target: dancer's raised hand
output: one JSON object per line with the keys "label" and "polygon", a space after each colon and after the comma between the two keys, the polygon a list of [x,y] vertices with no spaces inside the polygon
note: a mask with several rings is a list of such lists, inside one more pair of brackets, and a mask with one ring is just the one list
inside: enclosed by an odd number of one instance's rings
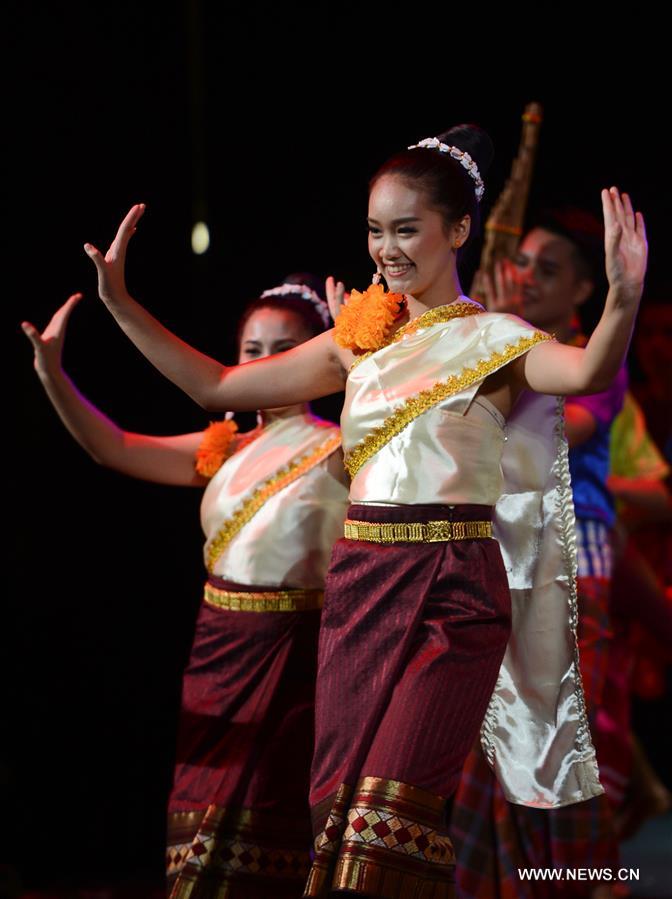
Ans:
{"label": "dancer's raised hand", "polygon": [[342,305],[348,300],[348,294],[346,293],[344,284],[340,281],[336,282],[333,276],[328,276],[325,284],[328,305],[332,319],[335,320],[339,313]]}
{"label": "dancer's raised hand", "polygon": [[642,293],[647,261],[648,250],[645,225],[642,213],[633,211],[631,200],[627,193],[621,193],[615,186],[609,190],[603,189],[601,193],[605,230],[606,273],[611,287],[616,288],[626,301],[638,303]]}
{"label": "dancer's raised hand", "polygon": [[478,270],[475,275],[470,294],[472,298],[482,303],[489,312],[497,312],[512,313],[522,317],[523,311],[522,288],[515,264],[509,259],[503,258],[496,261],[494,265],[494,277],[485,271]]}
{"label": "dancer's raised hand", "polygon": [[104,257],[96,247],[89,243],[84,245],[85,251],[95,264],[98,276],[98,290],[100,298],[106,302],[122,299],[127,295],[125,280],[125,261],[127,247],[131,237],[135,233],[138,222],[145,210],[145,204],[136,204],[130,210],[119,226],[117,233]]}
{"label": "dancer's raised hand", "polygon": [[34,347],[34,363],[35,369],[40,376],[49,375],[59,372],[61,368],[62,351],[69,318],[74,308],[84,296],[80,292],[70,296],[68,300],[55,312],[46,328],[41,334],[35,326],[26,321],[22,322],[22,329]]}

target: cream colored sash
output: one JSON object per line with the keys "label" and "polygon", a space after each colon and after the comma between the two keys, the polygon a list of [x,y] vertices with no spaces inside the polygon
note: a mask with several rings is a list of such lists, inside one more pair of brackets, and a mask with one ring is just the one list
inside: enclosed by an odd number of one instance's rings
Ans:
{"label": "cream colored sash", "polygon": [[334,426],[307,424],[301,415],[292,419],[273,422],[257,439],[229,458],[208,485],[207,491],[218,497],[219,508],[228,507],[228,513],[206,545],[205,554],[208,571],[213,571],[215,564],[231,541],[270,499],[309,471],[337,449],[341,443],[340,431]]}

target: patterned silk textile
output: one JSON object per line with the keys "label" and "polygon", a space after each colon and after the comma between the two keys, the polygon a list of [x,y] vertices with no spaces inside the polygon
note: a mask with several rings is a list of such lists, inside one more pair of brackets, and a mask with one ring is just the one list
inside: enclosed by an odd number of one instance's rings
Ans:
{"label": "patterned silk textile", "polygon": [[[330,887],[390,899],[449,899],[453,896],[454,858],[445,822],[445,801],[456,788],[465,756],[478,734],[510,634],[510,598],[501,554],[494,538],[402,544],[380,544],[344,539],[336,544],[325,586],[325,599],[320,634],[316,714],[316,746],[311,775],[311,804],[316,851],[305,896],[327,897]],[[448,520],[454,522],[488,520],[493,508],[467,504],[453,507],[437,505],[392,506],[352,505],[347,517],[365,522]]]}
{"label": "patterned silk textile", "polygon": [[[478,391],[485,377],[552,337],[512,315],[490,314],[461,296],[458,303],[429,310],[386,346],[354,363],[348,378],[342,424],[346,466],[352,478],[350,518],[395,522],[433,519],[493,508],[493,538],[442,544],[384,545],[342,539],[336,546],[327,578],[319,654],[316,747],[310,786],[317,850],[305,896],[326,896],[330,887],[366,894],[369,881],[376,884],[373,894],[398,899],[452,897],[451,851],[441,814],[433,819],[437,846],[444,845],[443,869],[425,853],[408,859],[396,845],[385,854],[383,843],[398,841],[375,816],[401,813],[382,804],[369,809],[375,827],[385,832],[367,849],[357,848],[353,863],[351,829],[363,826],[348,799],[373,777],[385,782],[385,795],[414,788],[427,792],[426,807],[441,808],[456,787],[459,772],[479,728],[484,752],[509,801],[544,808],[579,802],[602,793],[586,716],[576,642],[576,548],[562,399],[523,392],[506,423],[488,401],[477,411]],[[337,735],[341,725],[348,736],[357,733],[349,752]],[[356,705],[359,726],[351,720],[346,693]],[[416,833],[425,819],[406,815]],[[399,858],[406,858],[402,890]],[[340,681],[332,671],[338,662]]]}
{"label": "patterned silk textile", "polygon": [[[347,498],[346,477],[333,455],[341,447],[338,428],[311,415],[300,414],[275,420],[225,462],[207,486],[201,509],[207,541],[204,555],[211,570],[207,580],[190,658],[184,677],[174,784],[169,803],[167,871],[171,899],[261,899],[268,896],[289,899],[299,898],[308,872],[311,831],[308,798],[310,764],[313,742],[317,643],[325,572],[332,545],[342,532]],[[233,579],[234,572],[247,578]]]}

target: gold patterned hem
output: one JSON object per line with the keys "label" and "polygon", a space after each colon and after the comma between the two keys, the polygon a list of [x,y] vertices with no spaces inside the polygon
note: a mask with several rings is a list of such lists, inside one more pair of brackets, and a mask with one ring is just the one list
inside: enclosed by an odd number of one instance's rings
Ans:
{"label": "gold patterned hem", "polygon": [[343,462],[352,480],[366,462],[415,419],[442,401],[484,378],[541,342],[553,339],[552,335],[536,330],[530,337],[522,337],[514,344],[507,344],[502,352],[493,352],[489,358],[481,360],[472,368],[464,367],[459,375],[451,375],[447,380],[438,382],[429,388],[409,397],[383,421],[381,425],[374,429],[347,453]]}
{"label": "gold patterned hem", "polygon": [[293,589],[257,592],[232,591],[219,588],[207,582],[204,589],[204,601],[209,605],[221,610],[251,612],[296,612],[322,609],[324,592],[316,589]]}
{"label": "gold patterned hem", "polygon": [[237,533],[247,524],[269,499],[296,480],[336,450],[341,444],[341,434],[337,432],[315,449],[290,462],[266,480],[248,497],[241,504],[223,524],[208,545],[206,553],[207,559],[206,567],[211,574],[216,563],[226,547]]}
{"label": "gold patterned hem", "polygon": [[356,357],[348,370],[351,371],[374,353],[401,340],[405,337],[416,332],[422,328],[430,327],[435,324],[446,322],[455,318],[484,313],[484,309],[474,303],[460,302],[432,308],[428,310],[399,328],[395,333],[388,338],[375,350],[368,351]]}
{"label": "gold patterned hem", "polygon": [[169,899],[186,899],[192,895],[204,895],[220,897],[248,895],[252,896],[285,894],[287,887],[295,896],[308,875],[310,864],[309,851],[287,845],[287,835],[296,832],[296,821],[249,809],[229,809],[212,805],[204,811],[173,813],[168,816],[169,842],[167,854],[167,877],[172,886]]}
{"label": "gold patterned hem", "polygon": [[337,794],[324,828],[315,841],[315,856],[304,894],[305,899],[323,899],[333,890],[348,890],[354,893],[392,899],[453,899],[455,858],[451,841],[443,830],[445,802],[443,797],[405,783],[374,777],[363,777],[353,791],[344,784]]}

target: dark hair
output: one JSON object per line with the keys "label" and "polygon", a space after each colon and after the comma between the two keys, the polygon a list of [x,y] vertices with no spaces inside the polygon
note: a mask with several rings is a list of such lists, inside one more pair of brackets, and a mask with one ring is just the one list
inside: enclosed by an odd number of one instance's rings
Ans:
{"label": "dark hair", "polygon": [[590,279],[594,284],[592,293],[577,311],[584,332],[590,334],[598,323],[603,309],[604,297],[608,288],[605,269],[604,238],[603,224],[589,211],[568,205],[563,207],[542,210],[534,220],[532,227],[543,229],[566,239],[572,244],[575,270],[578,277]]}
{"label": "dark hair", "polygon": [[[236,341],[239,348],[243,331],[247,322],[255,312],[261,309],[278,309],[291,312],[299,318],[313,337],[326,330],[323,319],[313,304],[297,295],[288,294],[284,296],[272,296],[255,298],[248,303],[238,324]],[[291,274],[284,278],[281,283],[288,284],[302,284],[310,288],[323,299],[323,283],[314,275],[305,272]]]}
{"label": "dark hair", "polygon": [[[462,248],[467,245],[480,229],[480,212],[475,190],[475,182],[460,162],[447,153],[428,148],[418,148],[399,152],[385,162],[372,177],[369,183],[369,191],[384,175],[394,175],[412,181],[425,191],[431,205],[443,215],[445,226],[449,227],[467,214],[472,218],[469,238]],[[441,142],[467,152],[477,164],[480,175],[484,179],[494,156],[494,147],[488,134],[477,125],[462,123],[436,136]]]}
{"label": "dark hair", "polygon": [[573,244],[576,272],[579,277],[593,280],[597,288],[604,275],[604,229],[602,224],[591,212],[572,206],[566,206],[558,208],[542,210],[533,223],[532,228],[540,228],[567,239]]}

